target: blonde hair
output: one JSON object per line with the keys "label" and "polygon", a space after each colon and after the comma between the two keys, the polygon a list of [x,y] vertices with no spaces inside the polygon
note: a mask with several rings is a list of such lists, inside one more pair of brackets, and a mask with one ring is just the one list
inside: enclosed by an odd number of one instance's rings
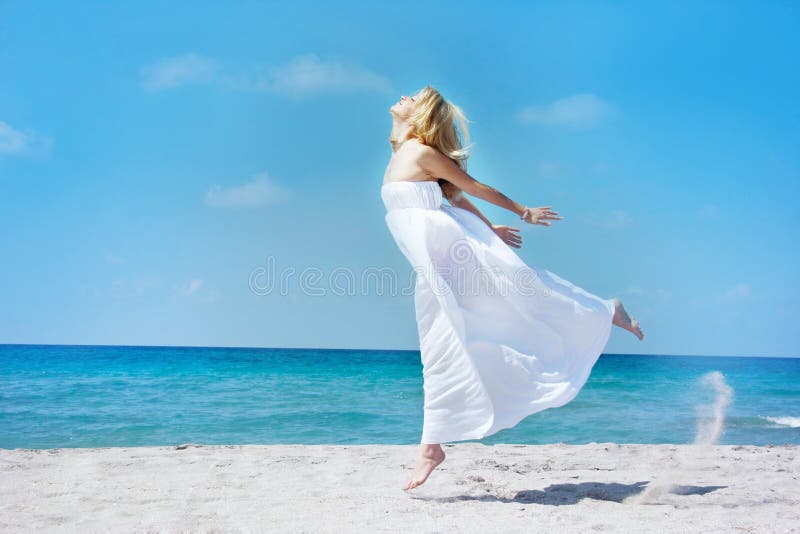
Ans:
{"label": "blonde hair", "polygon": [[[470,140],[469,136],[468,121],[462,110],[454,104],[445,100],[439,92],[428,84],[420,91],[420,95],[416,100],[415,111],[410,118],[416,138],[424,144],[435,148],[459,165],[463,171],[467,173],[467,160],[470,155],[469,150],[471,146],[465,146]],[[439,178],[438,182],[442,189],[443,196],[451,201],[460,198],[462,193],[459,188],[443,178]],[[464,138],[459,133],[458,125]]]}

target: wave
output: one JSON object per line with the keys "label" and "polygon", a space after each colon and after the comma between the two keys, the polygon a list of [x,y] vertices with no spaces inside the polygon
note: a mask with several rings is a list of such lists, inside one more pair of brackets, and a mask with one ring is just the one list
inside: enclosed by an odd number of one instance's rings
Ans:
{"label": "wave", "polygon": [[800,428],[800,417],[782,416],[784,417],[760,416],[763,418],[771,422],[782,426],[786,426],[794,428]]}

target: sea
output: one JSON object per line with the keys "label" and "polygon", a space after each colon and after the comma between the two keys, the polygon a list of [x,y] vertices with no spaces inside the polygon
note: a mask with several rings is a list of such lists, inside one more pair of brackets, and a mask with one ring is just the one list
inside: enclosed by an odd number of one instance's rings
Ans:
{"label": "sea", "polygon": [[[423,399],[422,368],[419,351],[343,349],[175,347],[158,346],[0,345],[0,449],[33,448],[167,446],[187,443],[217,445],[274,444],[418,444],[421,438]],[[472,442],[528,444],[584,444],[593,442],[695,444],[703,430],[716,425],[715,443],[762,445],[800,444],[800,358],[602,354],[577,397],[565,405],[532,414],[512,428]]]}

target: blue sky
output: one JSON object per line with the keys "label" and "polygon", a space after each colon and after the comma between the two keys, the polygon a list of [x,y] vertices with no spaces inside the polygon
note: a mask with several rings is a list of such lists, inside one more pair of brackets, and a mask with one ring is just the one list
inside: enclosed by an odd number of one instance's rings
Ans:
{"label": "blue sky", "polygon": [[[413,296],[357,284],[351,294],[335,294],[327,280],[342,269],[360,277],[367,269],[391,269],[407,290],[412,271],[387,230],[379,190],[389,154],[389,106],[430,83],[467,113],[474,147],[469,173],[525,205],[551,205],[565,218],[551,227],[524,226],[520,257],[533,267],[545,268],[602,297],[620,296],[647,333],[644,343],[615,328],[606,353],[800,356],[797,230],[800,173],[799,4],[779,1],[708,3],[574,2],[221,3],[211,2],[0,2],[0,343],[41,343],[418,349]],[[282,292],[252,289],[271,257],[277,273],[295,271]],[[480,200],[474,201],[494,223],[519,226],[514,214]]]}

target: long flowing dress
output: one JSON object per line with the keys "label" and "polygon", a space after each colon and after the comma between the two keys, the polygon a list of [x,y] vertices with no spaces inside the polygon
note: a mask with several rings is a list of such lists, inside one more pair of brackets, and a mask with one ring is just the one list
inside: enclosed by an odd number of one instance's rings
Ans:
{"label": "long flowing dress", "polygon": [[566,404],[579,393],[609,339],[615,306],[613,300],[600,298],[544,269],[531,268],[473,212],[443,204],[443,193],[437,181],[398,181],[382,184],[381,194],[386,210],[385,220],[394,240],[415,271],[414,301],[423,369],[424,413],[421,443],[431,444],[478,439],[512,427],[533,413]]}

